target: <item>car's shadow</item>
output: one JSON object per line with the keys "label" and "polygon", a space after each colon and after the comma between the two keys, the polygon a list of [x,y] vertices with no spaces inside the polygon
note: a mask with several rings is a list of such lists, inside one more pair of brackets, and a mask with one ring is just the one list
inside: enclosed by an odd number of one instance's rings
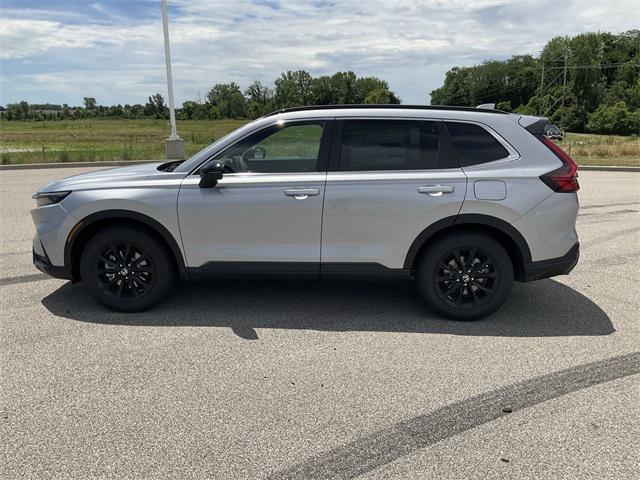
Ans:
{"label": "car's shadow", "polygon": [[308,283],[277,281],[262,282],[186,283],[181,285],[173,295],[155,309],[144,313],[128,314],[111,312],[86,297],[80,284],[67,283],[42,300],[43,305],[55,315],[90,323],[135,326],[170,326],[229,327],[238,335],[247,339],[258,339],[256,328],[305,329],[333,331],[375,331],[490,336],[535,337],[590,335],[609,335],[615,330],[607,314],[588,298],[569,287],[552,280],[544,280],[527,284],[515,284],[509,299],[502,309],[484,320],[473,322],[448,321],[438,317],[426,307],[411,284],[347,283]]}

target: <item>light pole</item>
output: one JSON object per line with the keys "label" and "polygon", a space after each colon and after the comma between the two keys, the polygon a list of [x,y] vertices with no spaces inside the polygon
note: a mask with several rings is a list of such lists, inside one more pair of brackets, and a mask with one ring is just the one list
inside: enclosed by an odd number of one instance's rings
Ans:
{"label": "light pole", "polygon": [[171,133],[169,137],[165,142],[166,152],[166,158],[170,160],[181,160],[185,158],[184,141],[178,136],[176,127],[175,108],[173,90],[173,85],[170,46],[169,33],[167,0],[161,0],[162,15],[164,35],[164,42],[168,92],[168,97],[170,116]]}

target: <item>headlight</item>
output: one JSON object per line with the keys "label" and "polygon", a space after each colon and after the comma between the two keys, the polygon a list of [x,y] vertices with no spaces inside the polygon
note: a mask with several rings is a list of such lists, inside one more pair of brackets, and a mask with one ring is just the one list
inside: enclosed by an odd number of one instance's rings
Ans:
{"label": "headlight", "polygon": [[71,191],[61,191],[57,192],[41,192],[35,194],[31,197],[36,200],[37,207],[55,204],[61,201],[71,193]]}

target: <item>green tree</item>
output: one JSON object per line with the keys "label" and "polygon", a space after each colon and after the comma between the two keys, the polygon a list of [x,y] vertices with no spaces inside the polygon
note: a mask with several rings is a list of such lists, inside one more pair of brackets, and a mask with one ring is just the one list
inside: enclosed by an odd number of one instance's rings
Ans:
{"label": "green tree", "polygon": [[247,113],[250,118],[257,118],[267,114],[274,110],[274,105],[273,92],[259,81],[254,81],[245,91],[245,95],[247,99]]}
{"label": "green tree", "polygon": [[148,98],[148,102],[145,104],[144,111],[144,115],[151,118],[162,119],[168,118],[168,109],[165,105],[163,96],[159,93],[156,93]]}
{"label": "green tree", "polygon": [[70,108],[69,108],[68,104],[63,104],[63,108],[61,113],[62,115],[62,119],[67,120],[71,118],[72,117],[72,113]]}
{"label": "green tree", "polygon": [[275,82],[275,103],[280,108],[309,105],[313,103],[313,78],[309,73],[303,70],[296,71],[288,71],[282,74]]}
{"label": "green tree", "polygon": [[136,119],[144,118],[145,114],[145,106],[144,106],[140,104],[135,104],[130,106],[129,107],[128,109],[126,105],[125,107],[126,116],[127,118]]}
{"label": "green tree", "polygon": [[322,76],[313,79],[311,87],[312,99],[313,105],[329,105],[338,103],[337,94],[330,76]]}
{"label": "green tree", "polygon": [[394,102],[393,94],[387,89],[383,88],[379,88],[369,92],[366,97],[362,103],[369,104],[387,104],[400,103],[398,102]]}
{"label": "green tree", "polygon": [[195,120],[218,119],[218,112],[217,108],[207,104],[200,104],[194,101],[186,101],[182,104],[182,108],[178,109],[176,114],[178,119],[183,120]]}
{"label": "green tree", "polygon": [[359,98],[357,87],[357,77],[354,72],[350,71],[346,72],[338,72],[331,77],[332,89],[335,95],[335,103],[340,104],[352,104],[359,103],[363,100]]}
{"label": "green tree", "polygon": [[115,117],[122,118],[125,116],[125,112],[123,106],[119,104],[108,107],[107,112],[107,116],[111,117]]}
{"label": "green tree", "polygon": [[31,113],[29,104],[24,100],[18,103],[8,104],[7,106],[7,110],[4,117],[8,120],[18,120],[16,121],[24,120],[28,120],[30,117],[30,113]]}
{"label": "green tree", "polygon": [[[625,122],[611,120],[611,116],[622,115],[619,101],[626,104],[630,118],[635,118],[635,114],[640,108],[640,30],[632,30],[621,34],[599,33],[588,33],[570,37],[555,37],[546,44],[538,59],[527,55],[514,57],[505,61],[492,61],[471,67],[453,67],[446,75],[443,86],[431,92],[431,104],[475,106],[484,103],[510,104],[512,111],[523,114],[547,116],[568,130],[580,132],[585,130],[590,122],[589,130],[610,131],[612,124],[625,131]],[[590,116],[602,106],[614,108],[602,108],[594,117]],[[544,86],[541,80],[544,69]]]}
{"label": "green tree", "polygon": [[630,111],[625,103],[621,101],[612,106],[602,105],[597,108],[593,113],[589,114],[589,120],[587,126],[587,130],[595,133],[606,134],[618,134],[627,135],[640,132],[640,111]]}
{"label": "green tree", "polygon": [[96,99],[92,97],[84,97],[83,100],[84,105],[85,109],[90,110],[92,110],[96,108],[96,103],[97,105]]}
{"label": "green tree", "polygon": [[177,118],[181,120],[193,120],[195,117],[199,106],[196,102],[192,101],[186,101],[182,103],[182,107],[177,113]]}
{"label": "green tree", "polygon": [[228,84],[217,84],[211,89],[207,95],[207,103],[211,106],[216,107],[219,113],[222,118],[242,118],[246,116],[246,104],[245,99],[239,87],[234,81]]}
{"label": "green tree", "polygon": [[356,88],[358,93],[357,97],[358,103],[375,104],[401,104],[400,99],[390,90],[387,82],[376,77],[361,77],[356,80]]}
{"label": "green tree", "polygon": [[535,93],[539,81],[537,71],[537,62],[533,57],[527,55],[523,56],[514,56],[509,60],[502,62],[497,61],[487,62],[474,67],[454,67],[446,74],[444,86],[431,92],[431,104],[436,105],[451,105],[474,106],[484,103],[510,102],[514,108],[526,104]]}

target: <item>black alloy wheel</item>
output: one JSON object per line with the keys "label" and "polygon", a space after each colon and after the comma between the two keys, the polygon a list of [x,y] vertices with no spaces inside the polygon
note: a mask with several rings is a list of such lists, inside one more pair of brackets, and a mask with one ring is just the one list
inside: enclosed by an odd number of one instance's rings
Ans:
{"label": "black alloy wheel", "polygon": [[83,250],[80,259],[80,275],[86,290],[94,299],[113,310],[124,312],[139,312],[151,308],[167,296],[177,276],[175,265],[171,254],[161,240],[150,232],[132,226],[110,227],[98,232],[91,238]]}
{"label": "black alloy wheel", "polygon": [[490,302],[496,293],[499,282],[499,277],[494,260],[485,252],[473,247],[466,248],[456,248],[444,255],[438,262],[438,267],[434,272],[434,279],[439,297],[452,306],[458,308],[472,308]]}
{"label": "black alloy wheel", "polygon": [[416,280],[419,293],[434,311],[446,318],[458,320],[473,320],[485,317],[499,309],[507,298],[514,279],[513,265],[510,256],[500,243],[485,233],[469,231],[459,231],[435,241],[423,255],[416,271]]}
{"label": "black alloy wheel", "polygon": [[113,242],[96,258],[97,281],[104,292],[117,298],[133,298],[146,295],[151,289],[155,281],[156,271],[149,255],[139,247],[135,246],[130,242]]}

